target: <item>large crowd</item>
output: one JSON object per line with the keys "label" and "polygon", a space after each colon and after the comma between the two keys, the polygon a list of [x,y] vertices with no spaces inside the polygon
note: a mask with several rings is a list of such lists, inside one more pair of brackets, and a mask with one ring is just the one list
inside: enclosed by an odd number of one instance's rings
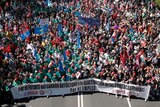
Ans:
{"label": "large crowd", "polygon": [[[160,95],[160,11],[153,0],[72,0],[49,0],[52,2],[52,6],[47,6],[44,0],[8,0],[4,4],[0,6],[0,94],[1,98],[9,93],[11,87],[26,84],[48,82],[60,82],[76,80],[88,78],[96,78],[131,84],[142,85],[151,85],[151,95]],[[44,19],[48,20],[48,31],[44,34],[35,34],[34,28],[39,25],[39,19]],[[96,25],[88,23],[80,25],[78,17],[79,16],[86,18],[100,18],[100,24]],[[22,40],[21,36],[26,30],[30,30],[30,35],[23,40]],[[61,25],[61,30],[57,30],[57,26]]]}

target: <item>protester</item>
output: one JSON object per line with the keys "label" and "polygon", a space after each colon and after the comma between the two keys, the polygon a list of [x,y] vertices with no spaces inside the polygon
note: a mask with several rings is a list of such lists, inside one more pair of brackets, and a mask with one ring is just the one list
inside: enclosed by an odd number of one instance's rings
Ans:
{"label": "protester", "polygon": [[84,0],[73,0],[59,1],[53,0],[49,6],[42,0],[32,0],[28,1],[18,0],[8,0],[5,5],[0,7],[0,83],[0,94],[9,91],[12,86],[25,85],[25,84],[45,82],[61,82],[70,81],[88,78],[97,78],[139,85],[151,85],[151,95],[160,95],[160,18],[160,10],[152,0]]}

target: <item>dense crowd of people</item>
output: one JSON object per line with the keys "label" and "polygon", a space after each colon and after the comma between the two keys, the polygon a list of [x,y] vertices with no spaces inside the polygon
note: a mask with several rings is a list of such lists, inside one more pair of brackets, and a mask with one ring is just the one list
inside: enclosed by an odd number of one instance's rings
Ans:
{"label": "dense crowd of people", "polygon": [[[46,82],[60,82],[76,80],[88,78],[96,78],[139,85],[151,85],[151,95],[160,95],[160,20],[160,12],[153,0],[79,0],[69,1],[71,0],[52,1],[52,6],[47,6],[44,0],[7,0],[4,5],[0,6],[0,97],[5,96],[9,92],[11,87],[26,84]],[[35,34],[34,28],[39,25],[39,19],[48,19],[48,31],[44,34]],[[82,24],[79,23],[79,16],[86,18],[97,18],[101,21],[99,25],[92,23],[93,24],[88,23]],[[23,40],[22,40],[21,35],[28,30],[30,31],[30,35]],[[57,30],[57,26],[59,29],[59,25],[61,25],[61,30]]]}

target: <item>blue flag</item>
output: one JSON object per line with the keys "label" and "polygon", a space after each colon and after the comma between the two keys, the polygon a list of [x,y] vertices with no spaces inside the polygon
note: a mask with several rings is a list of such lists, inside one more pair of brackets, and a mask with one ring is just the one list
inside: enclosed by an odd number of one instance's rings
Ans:
{"label": "blue flag", "polygon": [[78,30],[77,35],[77,47],[80,48],[81,48],[80,37],[80,32]]}
{"label": "blue flag", "polygon": [[63,27],[62,24],[58,24],[57,30],[59,35],[61,36],[63,31]]}
{"label": "blue flag", "polygon": [[37,55],[37,49],[34,49],[33,54],[34,57],[38,56]]}
{"label": "blue flag", "polygon": [[115,38],[113,37],[111,39],[113,43],[115,40]]}
{"label": "blue flag", "polygon": [[63,55],[64,59],[64,63],[67,59],[67,58],[65,50],[64,49]]}
{"label": "blue flag", "polygon": [[78,18],[79,25],[80,24],[84,25],[87,24],[90,26],[95,26],[93,25],[100,26],[100,19],[89,18],[85,18],[80,16]]}
{"label": "blue flag", "polygon": [[50,7],[53,5],[50,0],[44,0],[46,5]]}
{"label": "blue flag", "polygon": [[30,31],[29,30],[24,33],[20,35],[20,37],[23,41],[24,40],[29,36],[30,36]]}
{"label": "blue flag", "polygon": [[133,34],[134,34],[134,31],[131,27],[129,31]]}
{"label": "blue flag", "polygon": [[77,11],[73,14],[76,16],[81,16],[81,13]]}
{"label": "blue flag", "polygon": [[63,72],[64,71],[62,62],[61,61],[60,59],[58,62],[59,68],[59,70]]}
{"label": "blue flag", "polygon": [[105,28],[108,32],[110,28],[110,21],[109,21],[106,26]]}
{"label": "blue flag", "polygon": [[34,29],[34,33],[37,34],[44,34],[48,32],[48,24],[46,24],[46,25],[38,27],[35,27]]}
{"label": "blue flag", "polygon": [[34,59],[35,57],[36,62],[37,61],[41,58],[40,57],[37,53],[37,49],[35,47],[33,50],[33,54],[32,52]]}
{"label": "blue flag", "polygon": [[69,14],[70,10],[66,7],[65,6],[64,12],[67,13],[68,12]]}

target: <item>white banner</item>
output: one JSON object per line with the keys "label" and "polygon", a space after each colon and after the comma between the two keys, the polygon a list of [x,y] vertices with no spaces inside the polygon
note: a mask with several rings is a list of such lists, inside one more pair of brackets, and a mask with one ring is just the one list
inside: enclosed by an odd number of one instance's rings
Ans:
{"label": "white banner", "polygon": [[49,23],[49,18],[44,18],[46,19],[40,19],[39,25],[42,26],[43,26]]}
{"label": "white banner", "polygon": [[137,97],[140,98],[148,99],[149,94],[150,90],[150,86],[139,86],[131,84],[127,84],[123,83],[110,81],[97,79],[86,79],[84,80],[72,81],[66,82],[48,83],[43,83],[33,84],[23,85],[16,87],[12,87],[11,89],[14,99],[27,98],[25,97],[36,96],[42,96],[61,95],[70,94],[78,92],[95,92],[99,91],[100,92],[104,92],[113,94],[117,94],[126,96],[130,96],[132,95]]}

